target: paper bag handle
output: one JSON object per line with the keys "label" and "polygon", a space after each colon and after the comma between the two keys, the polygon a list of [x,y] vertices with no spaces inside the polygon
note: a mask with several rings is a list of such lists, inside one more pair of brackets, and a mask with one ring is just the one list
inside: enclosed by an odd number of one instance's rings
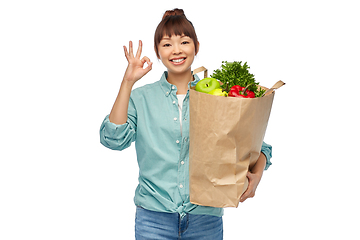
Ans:
{"label": "paper bag handle", "polygon": [[197,69],[193,70],[193,75],[198,73],[204,71],[204,78],[207,78],[208,76],[208,71],[205,67],[201,66],[203,67],[195,68]]}
{"label": "paper bag handle", "polygon": [[271,93],[276,89],[280,88],[282,86],[286,84],[280,80],[279,81],[275,83],[272,87],[263,93],[261,97],[265,96]]}

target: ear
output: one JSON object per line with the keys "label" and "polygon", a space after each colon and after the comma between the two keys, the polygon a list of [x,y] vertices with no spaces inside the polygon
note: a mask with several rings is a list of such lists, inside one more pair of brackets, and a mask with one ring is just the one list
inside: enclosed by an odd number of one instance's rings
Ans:
{"label": "ear", "polygon": [[198,41],[198,45],[197,52],[195,53],[195,57],[199,51],[200,47],[200,43]]}

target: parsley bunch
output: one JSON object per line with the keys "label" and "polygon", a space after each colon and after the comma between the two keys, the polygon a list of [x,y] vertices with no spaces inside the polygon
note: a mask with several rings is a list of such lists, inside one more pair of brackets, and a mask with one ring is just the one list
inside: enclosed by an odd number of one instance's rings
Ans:
{"label": "parsley bunch", "polygon": [[249,67],[246,61],[242,66],[242,62],[236,62],[238,61],[231,62],[223,61],[220,69],[215,70],[211,77],[216,79],[222,82],[223,84],[221,87],[225,90],[229,90],[232,86],[236,85],[240,85],[241,87],[245,87],[249,85],[248,90],[255,92],[255,97],[259,97],[266,91],[263,89],[258,89],[259,83],[255,81],[254,75],[249,72]]}

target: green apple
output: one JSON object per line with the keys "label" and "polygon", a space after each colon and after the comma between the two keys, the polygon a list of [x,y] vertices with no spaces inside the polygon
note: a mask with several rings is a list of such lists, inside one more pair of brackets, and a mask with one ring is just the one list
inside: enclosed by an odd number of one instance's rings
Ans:
{"label": "green apple", "polygon": [[228,95],[226,91],[224,91],[220,88],[216,89],[215,89],[209,92],[208,94],[219,96],[226,96]]}
{"label": "green apple", "polygon": [[205,93],[208,93],[213,90],[216,89],[220,88],[220,83],[216,80],[218,79],[212,78],[205,78],[201,80],[196,84],[195,89],[197,91]]}

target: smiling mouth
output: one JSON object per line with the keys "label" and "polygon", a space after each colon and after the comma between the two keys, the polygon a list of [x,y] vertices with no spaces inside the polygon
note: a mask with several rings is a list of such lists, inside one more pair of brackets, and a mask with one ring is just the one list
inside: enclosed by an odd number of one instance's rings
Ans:
{"label": "smiling mouth", "polygon": [[175,59],[169,60],[174,63],[178,63],[182,62],[187,58],[182,58],[178,59]]}

